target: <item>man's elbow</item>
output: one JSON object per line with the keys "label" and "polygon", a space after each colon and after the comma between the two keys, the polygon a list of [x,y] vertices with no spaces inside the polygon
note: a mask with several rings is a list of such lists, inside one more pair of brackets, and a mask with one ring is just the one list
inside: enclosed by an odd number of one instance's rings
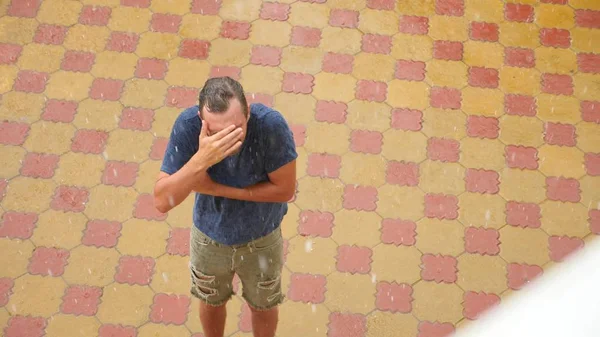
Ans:
{"label": "man's elbow", "polygon": [[294,185],[295,186],[291,189],[288,189],[281,199],[283,199],[282,202],[292,202],[296,194],[296,186]]}

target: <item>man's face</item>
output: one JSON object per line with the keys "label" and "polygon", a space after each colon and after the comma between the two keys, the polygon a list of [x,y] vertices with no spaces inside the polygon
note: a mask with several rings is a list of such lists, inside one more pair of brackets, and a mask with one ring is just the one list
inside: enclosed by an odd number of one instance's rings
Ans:
{"label": "man's face", "polygon": [[231,125],[234,125],[242,129],[242,133],[239,139],[243,142],[246,136],[248,119],[250,115],[245,116],[240,102],[236,99],[231,99],[229,109],[224,112],[215,113],[208,111],[206,105],[200,113],[200,118],[204,120],[205,124],[201,127],[206,127],[207,135],[210,136],[215,134]]}

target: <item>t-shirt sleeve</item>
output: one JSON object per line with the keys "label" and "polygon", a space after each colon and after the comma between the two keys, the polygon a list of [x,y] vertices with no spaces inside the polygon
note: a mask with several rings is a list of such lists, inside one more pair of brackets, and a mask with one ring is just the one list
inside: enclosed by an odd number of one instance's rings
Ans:
{"label": "t-shirt sleeve", "polygon": [[195,138],[192,131],[194,130],[192,121],[187,118],[186,119],[182,113],[176,120],[173,126],[160,170],[171,175],[175,173],[183,167],[192,157],[195,153],[194,145],[198,142],[197,135]]}
{"label": "t-shirt sleeve", "polygon": [[267,115],[263,123],[264,136],[266,140],[265,163],[265,168],[267,173],[270,173],[289,163],[298,157],[295,146],[293,134],[286,121],[279,113],[273,112]]}

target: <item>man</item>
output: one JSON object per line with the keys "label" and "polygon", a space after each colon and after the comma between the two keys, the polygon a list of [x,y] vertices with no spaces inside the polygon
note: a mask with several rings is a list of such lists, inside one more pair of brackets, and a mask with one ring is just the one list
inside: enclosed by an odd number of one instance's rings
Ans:
{"label": "man", "polygon": [[190,243],[191,294],[200,299],[200,318],[206,337],[223,337],[226,315],[226,303],[233,294],[232,283],[234,273],[239,276],[243,287],[242,295],[251,308],[254,337],[274,337],[278,320],[278,306],[283,300],[280,281],[283,264],[283,240],[279,226],[287,210],[287,203],[295,194],[297,154],[291,130],[280,113],[262,104],[248,105],[241,84],[228,77],[208,79],[199,95],[199,106],[189,108],[180,114],[174,124],[154,191],[155,205],[158,210],[165,213],[182,202],[192,191],[196,192]]}

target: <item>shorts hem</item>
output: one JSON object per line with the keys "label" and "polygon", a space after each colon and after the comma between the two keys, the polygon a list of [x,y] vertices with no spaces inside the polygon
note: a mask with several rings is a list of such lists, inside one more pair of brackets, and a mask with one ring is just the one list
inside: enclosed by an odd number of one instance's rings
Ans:
{"label": "shorts hem", "polygon": [[279,298],[279,299],[270,303],[266,306],[258,306],[252,303],[252,301],[247,298],[248,297],[242,294],[242,296],[247,303],[250,308],[256,311],[267,311],[279,306],[280,305],[284,302],[285,298],[286,297],[282,294]]}
{"label": "shorts hem", "polygon": [[226,298],[222,300],[217,302],[211,301],[204,297],[198,295],[191,291],[190,294],[204,303],[210,306],[215,307],[219,307],[224,305],[235,295],[233,292]]}

